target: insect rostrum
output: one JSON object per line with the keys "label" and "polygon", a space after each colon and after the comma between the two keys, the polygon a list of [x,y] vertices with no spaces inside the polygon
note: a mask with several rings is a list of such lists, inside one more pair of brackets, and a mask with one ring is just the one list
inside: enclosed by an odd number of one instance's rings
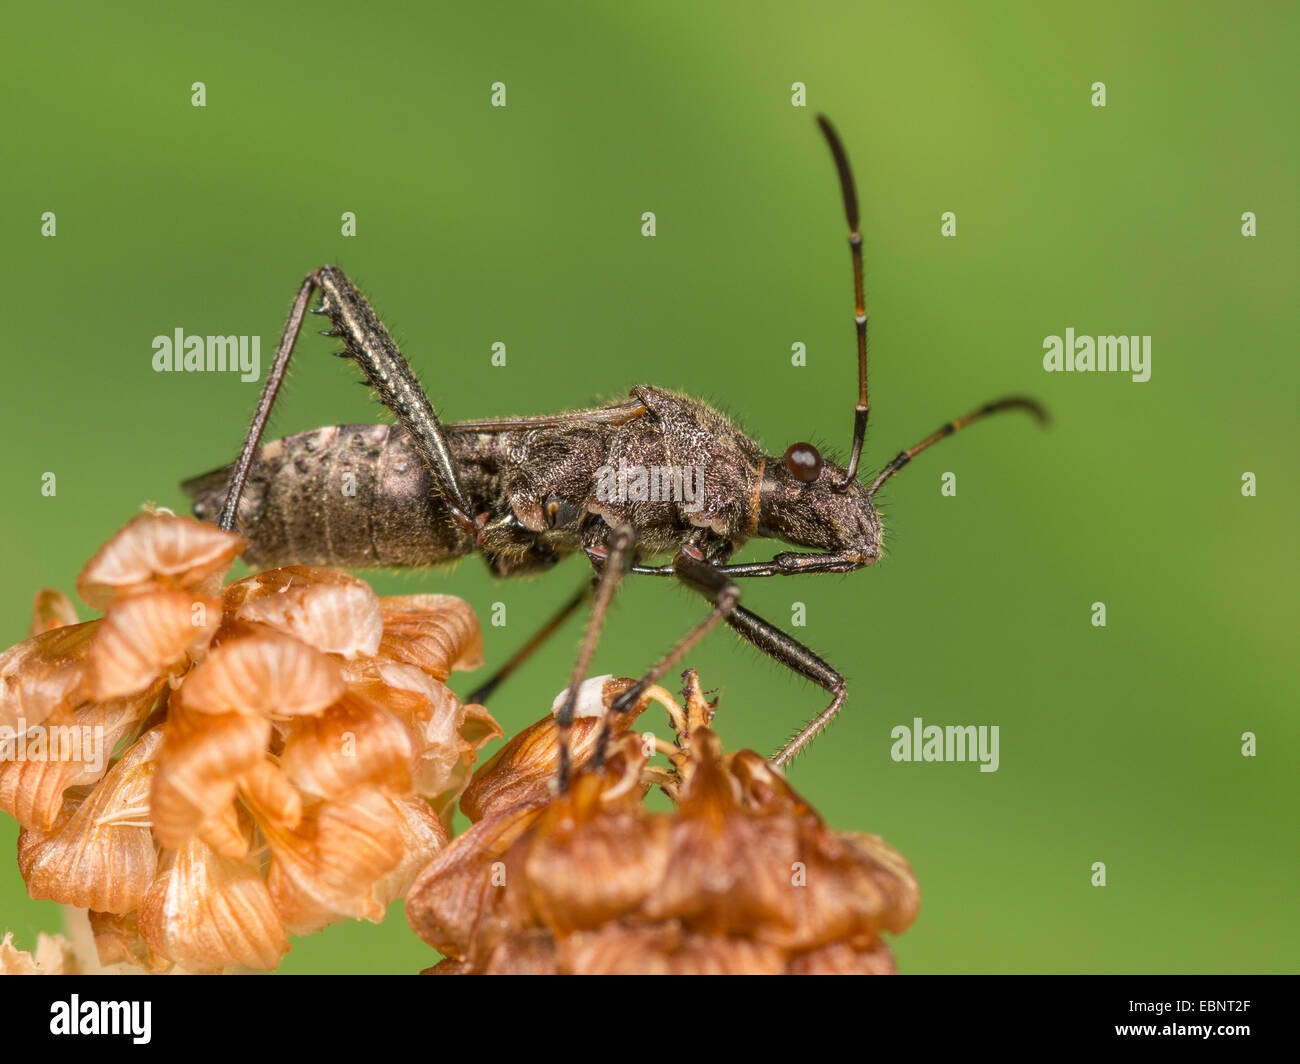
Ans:
{"label": "insect rostrum", "polygon": [[[238,463],[186,483],[199,517],[233,528],[248,540],[248,560],[260,565],[323,564],[355,568],[426,566],[478,552],[500,577],[546,569],[579,550],[591,561],[595,594],[589,626],[559,718],[562,735],[571,724],[578,685],[585,676],[611,596],[623,572],[677,578],[710,602],[711,611],[613,705],[616,712],[627,708],[718,623],[726,623],[763,652],[824,689],[833,699],[772,760],[783,765],[837,714],[847,693],[841,673],[791,636],[740,605],[739,579],[849,571],[871,565],[880,555],[883,531],[872,497],[890,477],[931,444],[989,413],[1020,407],[1046,420],[1040,405],[1022,396],[999,399],[949,423],[891,460],[867,486],[856,475],[870,409],[867,384],[867,330],[857,198],[846,154],[830,122],[818,118],[837,168],[850,231],[859,373],[848,468],[825,461],[809,443],[796,443],[780,456],[768,454],[719,412],[691,396],[647,386],[634,387],[625,401],[553,415],[443,424],[382,322],[340,268],[327,265],[309,274],[300,287]],[[331,337],[338,337],[399,424],[327,427],[257,446],[311,299],[318,290]],[[586,598],[585,586],[531,642],[470,698],[479,702]],[[731,557],[751,538],[775,539],[806,550],[780,552],[768,561],[732,565]],[[610,470],[634,471],[634,490],[610,490]],[[685,471],[698,474],[691,500],[671,488],[683,484]],[[570,769],[562,746],[561,785]]]}

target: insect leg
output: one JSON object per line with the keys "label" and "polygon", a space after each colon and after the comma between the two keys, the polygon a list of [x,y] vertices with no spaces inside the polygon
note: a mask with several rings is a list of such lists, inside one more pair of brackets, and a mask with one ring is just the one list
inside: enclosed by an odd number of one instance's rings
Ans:
{"label": "insect leg", "polygon": [[339,268],[327,265],[306,276],[298,291],[234,471],[219,523],[222,528],[232,530],[247,475],[295,345],[313,291],[322,290],[322,305],[311,312],[327,314],[334,326],[326,335],[343,339],[346,356],[355,360],[380,398],[407,431],[418,454],[430,472],[445,503],[464,532],[477,538],[477,526],[460,485],[444,430],[425,393],[391,336],[362,294]]}
{"label": "insect leg", "polygon": [[312,295],[318,283],[318,271],[314,271],[303,280],[296,295],[278,347],[260,396],[229,485],[226,499],[219,520],[219,527],[230,532],[234,527],[237,510],[253,458],[261,439],[272,407],[275,401]]}
{"label": "insect leg", "polygon": [[464,531],[476,538],[476,522],[461,487],[445,432],[424,390],[394,341],[366,299],[339,268],[326,264],[317,273],[323,299],[318,312],[328,315],[334,327],[326,334],[343,339],[346,356],[356,361],[381,400],[407,431],[417,451],[434,478],[442,499]]}
{"label": "insect leg", "polygon": [[714,607],[707,616],[676,642],[660,660],[632,686],[615,699],[606,718],[597,747],[596,764],[600,763],[603,759],[611,731],[610,718],[613,714],[625,712],[636,704],[645,691],[661,677],[710,631],[736,609],[740,596],[740,588],[709,562],[679,551],[672,564],[675,574],[684,584],[702,594],[712,602]]}
{"label": "insect leg", "polygon": [[[834,552],[783,552],[769,561],[763,562],[719,565],[715,567],[719,573],[731,578],[767,577],[819,573],[846,573],[874,564],[875,558],[856,553]],[[673,565],[656,566],[634,565],[631,571],[639,575],[670,576],[676,575]]]}
{"label": "insect leg", "polygon": [[623,712],[652,683],[720,619],[760,651],[832,694],[832,702],[795,734],[771,760],[774,765],[783,766],[799,752],[839,711],[846,697],[847,689],[844,677],[810,649],[765,619],[738,605],[739,590],[730,577],[775,575],[775,571],[745,571],[747,567],[713,566],[679,554],[673,564],[686,584],[710,598],[715,604],[714,613],[673,648],[648,676],[615,700],[611,712]]}
{"label": "insect leg", "polygon": [[586,677],[615,590],[624,573],[625,562],[636,538],[630,527],[622,526],[614,530],[597,586],[587,628],[564,700],[557,715],[559,746],[558,786],[561,791],[567,788],[572,768],[569,742],[578,689]]}
{"label": "insect leg", "polygon": [[821,687],[833,696],[831,703],[795,734],[771,760],[774,765],[782,766],[789,762],[812,738],[820,732],[839,711],[846,697],[847,689],[844,677],[810,649],[765,619],[738,606],[726,618],[727,624],[747,641],[768,656]]}
{"label": "insect leg", "polygon": [[595,578],[581,587],[518,651],[487,680],[466,697],[466,702],[484,704],[499,685],[503,682],[555,633],[591,594],[599,578]]}

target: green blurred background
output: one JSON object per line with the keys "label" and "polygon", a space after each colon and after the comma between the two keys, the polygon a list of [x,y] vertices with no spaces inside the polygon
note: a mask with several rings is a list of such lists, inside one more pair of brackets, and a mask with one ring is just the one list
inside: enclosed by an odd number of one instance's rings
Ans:
{"label": "green blurred background", "polygon": [[[1050,433],[1015,415],[981,425],[917,460],[886,492],[889,559],[859,574],[747,583],[746,604],[787,626],[794,601],[807,604],[806,640],[850,679],[844,714],[793,768],[790,777],[835,827],[880,833],[913,862],[923,890],[921,918],[895,945],[904,972],[1220,972],[1297,970],[1296,595],[1296,97],[1294,5],[1091,3],[1068,13],[1037,4],[659,3],[401,5],[21,6],[8,12],[0,75],[6,114],[0,283],[4,304],[0,644],[24,639],[32,593],[46,585],[70,590],[82,562],[147,500],[183,509],[178,482],[233,458],[259,386],[228,376],[152,372],[155,334],[260,334],[265,369],[295,285],[321,262],[343,264],[384,316],[446,419],[542,413],[621,395],[638,382],[685,390],[724,407],[773,452],[806,437],[847,449],[855,387],[848,254],[834,173],[812,116],[824,110],[837,122],[859,176],[868,264],[873,412],[866,461],[873,469],[945,420],[1003,392],[1038,394],[1057,418]],[[690,657],[707,686],[723,689],[718,726],[728,745],[770,751],[826,700],[723,630]],[[508,627],[484,630],[489,663],[500,662],[584,577],[575,560],[531,583],[493,583],[476,559],[448,572],[376,575],[381,593],[438,590],[508,607]],[[702,612],[698,599],[659,580],[625,587],[593,671],[635,675]],[[272,433],[384,418],[326,339],[305,337]],[[412,972],[435,961],[395,907],[386,925],[350,924],[295,943],[284,972]],[[1065,331],[1153,335],[1152,379],[1042,372],[1042,339]],[[892,763],[890,729],[919,715],[928,723],[999,725],[1002,765]],[[567,677],[582,625],[575,621],[492,704],[509,733],[542,715]],[[29,901],[11,858],[0,871],[0,921],[24,944],[59,921],[54,905]],[[957,212],[958,236],[940,237],[942,211]],[[1241,212],[1257,212],[1259,236],[1241,236]],[[40,236],[41,212],[57,212],[57,237]],[[357,212],[357,236],[340,237],[341,212]],[[958,496],[940,497],[940,474],[957,473]],[[506,82],[508,107],[488,106],[494,81]],[[657,213],[657,237],[640,236],[642,211]],[[1092,862],[1106,862],[1108,886],[1090,886]],[[1258,497],[1241,496],[1242,472],[1258,475]],[[207,107],[190,106],[192,82],[206,82]],[[1092,82],[1106,82],[1107,107],[1090,106]],[[1106,602],[1108,627],[1092,627],[1092,602]],[[496,340],[508,343],[507,368],[489,362]],[[1258,735],[1258,757],[1240,756],[1245,731]],[[792,343],[807,344],[808,366],[791,367]],[[57,497],[40,495],[44,471],[57,473]],[[791,106],[793,82],[807,84],[807,108]],[[10,854],[17,828],[5,817],[0,844]]]}

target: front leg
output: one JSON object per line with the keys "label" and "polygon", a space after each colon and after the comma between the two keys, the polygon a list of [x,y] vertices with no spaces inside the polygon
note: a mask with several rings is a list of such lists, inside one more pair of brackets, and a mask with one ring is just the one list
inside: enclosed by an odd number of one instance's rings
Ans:
{"label": "front leg", "polygon": [[[732,564],[715,566],[718,572],[730,578],[765,577],[822,573],[847,573],[873,564],[877,558],[854,552],[832,553],[815,553],[783,552],[767,562]],[[633,566],[632,571],[640,575],[671,576],[678,575],[674,565],[656,566]]]}
{"label": "front leg", "polygon": [[[646,675],[613,702],[610,712],[622,712],[633,706],[648,686],[653,683],[719,621],[723,621],[757,649],[832,694],[832,702],[796,733],[771,760],[774,765],[784,766],[822,730],[839,711],[845,701],[847,689],[844,677],[805,645],[764,619],[739,605],[740,589],[731,579],[730,571],[744,566],[715,566],[682,552],[668,568],[688,586],[704,595],[715,606],[709,615],[676,643]],[[801,557],[843,561],[842,555],[792,555]],[[766,572],[738,575],[775,575]],[[837,571],[828,569],[807,571]]]}
{"label": "front leg", "polygon": [[747,641],[765,654],[832,694],[832,700],[826,708],[801,728],[771,760],[774,765],[784,766],[812,740],[839,713],[847,694],[846,681],[840,673],[806,646],[763,618],[739,606],[726,617],[727,624]]}

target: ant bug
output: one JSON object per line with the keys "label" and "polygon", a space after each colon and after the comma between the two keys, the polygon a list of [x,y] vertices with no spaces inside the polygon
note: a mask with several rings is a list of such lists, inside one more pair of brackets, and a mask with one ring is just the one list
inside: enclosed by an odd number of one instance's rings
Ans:
{"label": "ant bug", "polygon": [[[810,443],[796,442],[779,457],[770,455],[717,411],[695,398],[652,387],[634,387],[625,401],[561,414],[443,423],[380,319],[340,268],[328,265],[309,273],[299,288],[237,463],[186,483],[197,516],[237,530],[248,542],[247,558],[256,565],[317,564],[354,568],[428,566],[479,552],[499,577],[543,570],[581,549],[595,574],[470,700],[481,702],[594,592],[588,628],[557,721],[561,737],[559,785],[565,787],[571,771],[567,741],[577,702],[614,590],[624,573],[676,578],[708,599],[712,610],[609,708],[623,712],[715,626],[724,622],[765,654],[827,691],[832,700],[772,758],[783,766],[837,715],[847,695],[842,674],[800,642],[740,604],[740,579],[854,571],[877,561],[884,531],[872,500],[883,485],[918,454],[965,426],[999,410],[1024,409],[1046,423],[1043,407],[1018,395],[983,405],[896,455],[866,486],[856,478],[869,414],[862,243],[856,191],[846,152],[827,118],[817,117],[837,169],[850,234],[859,384],[847,467],[827,463]],[[257,448],[308,309],[326,316],[345,348],[339,355],[355,360],[399,425],[336,426],[300,433]],[[607,470],[670,471],[669,484],[678,485],[682,470],[697,470],[699,497],[690,506],[655,490],[601,491]],[[777,553],[770,561],[730,564],[731,556],[750,538],[772,538],[809,551]]]}

